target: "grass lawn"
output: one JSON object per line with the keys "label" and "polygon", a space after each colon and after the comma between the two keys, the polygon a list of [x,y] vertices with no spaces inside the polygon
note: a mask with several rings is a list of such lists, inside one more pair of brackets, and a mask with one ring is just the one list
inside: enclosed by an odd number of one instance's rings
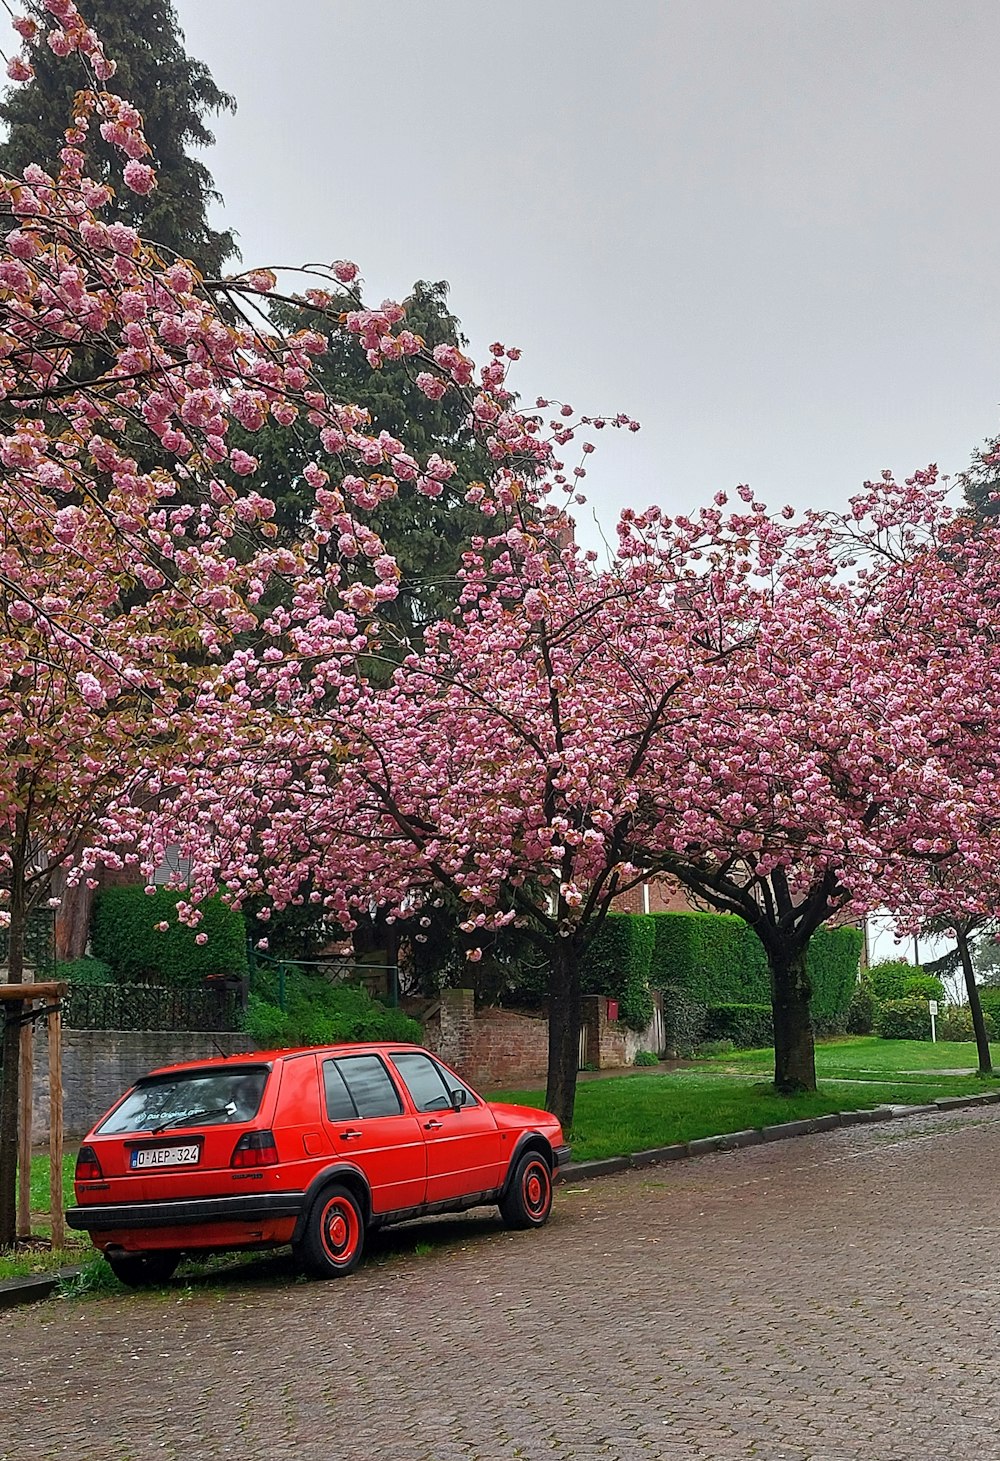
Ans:
{"label": "grass lawn", "polygon": [[[817,1045],[817,1063],[820,1085],[818,1092],[792,1097],[779,1097],[765,1080],[752,1079],[773,1072],[773,1053],[769,1050],[738,1053],[673,1072],[579,1083],[574,1124],[570,1138],[575,1160],[597,1159],[732,1131],[881,1104],[920,1104],[941,1096],[978,1094],[992,1086],[975,1075],[940,1075],[940,1069],[966,1068],[975,1064],[974,1045],[883,1041],[864,1036]],[[544,1091],[491,1092],[491,1098],[541,1106]]]}

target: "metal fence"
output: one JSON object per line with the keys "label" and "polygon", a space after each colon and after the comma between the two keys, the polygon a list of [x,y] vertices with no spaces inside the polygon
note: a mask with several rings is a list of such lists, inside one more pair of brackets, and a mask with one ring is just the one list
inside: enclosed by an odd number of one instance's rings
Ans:
{"label": "metal fence", "polygon": [[174,988],[135,984],[131,985],[72,985],[63,1002],[64,1021],[69,1027],[82,1030],[187,1031],[231,1032],[241,1030],[242,999],[239,989]]}

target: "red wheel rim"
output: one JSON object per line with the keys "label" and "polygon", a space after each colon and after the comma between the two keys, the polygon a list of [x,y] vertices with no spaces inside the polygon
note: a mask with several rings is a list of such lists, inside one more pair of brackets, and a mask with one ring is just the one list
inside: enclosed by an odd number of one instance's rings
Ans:
{"label": "red wheel rim", "polygon": [[531,1163],[525,1170],[522,1187],[524,1204],[528,1212],[534,1217],[539,1217],[547,1211],[551,1192],[551,1181],[547,1166],[540,1160]]}
{"label": "red wheel rim", "polygon": [[342,1265],[350,1262],[357,1249],[360,1233],[360,1226],[355,1208],[347,1198],[338,1196],[329,1202],[323,1212],[321,1224],[321,1236],[324,1249],[331,1262]]}

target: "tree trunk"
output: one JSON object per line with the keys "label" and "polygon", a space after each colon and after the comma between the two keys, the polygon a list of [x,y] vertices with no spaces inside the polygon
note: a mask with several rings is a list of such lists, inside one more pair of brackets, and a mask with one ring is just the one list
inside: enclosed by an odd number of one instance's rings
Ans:
{"label": "tree trunk", "polygon": [[956,929],[956,937],[975,1034],[979,1063],[979,1075],[988,1076],[992,1074],[992,1065],[990,1048],[986,1030],[978,987],[976,980],[969,947],[967,930],[963,929]]}
{"label": "tree trunk", "polygon": [[581,1020],[581,985],[578,953],[568,940],[556,937],[550,950],[548,1004],[548,1071],[545,1104],[547,1109],[560,1120],[567,1139],[573,1119],[579,1058],[579,1044]]}
{"label": "tree trunk", "polygon": [[811,989],[806,971],[806,948],[802,947],[794,950],[769,948],[767,952],[770,972],[774,1031],[775,1067],[774,1087],[780,1094],[793,1094],[816,1090],[815,1050],[810,1008]]}
{"label": "tree trunk", "polygon": [[[16,1238],[16,1175],[17,1171],[20,1044],[20,1027],[16,1017],[22,1012],[22,1004],[3,1001],[0,1005],[0,1018],[6,1017],[3,1026],[3,1060],[0,1087],[0,1249],[13,1244]],[[8,930],[7,980],[11,983],[23,982],[26,917],[23,866],[15,857],[11,878],[10,924]]]}

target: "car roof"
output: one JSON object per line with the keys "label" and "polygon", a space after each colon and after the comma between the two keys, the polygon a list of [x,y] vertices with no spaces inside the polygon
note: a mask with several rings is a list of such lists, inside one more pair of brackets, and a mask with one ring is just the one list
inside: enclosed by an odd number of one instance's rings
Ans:
{"label": "car roof", "polygon": [[220,1055],[153,1068],[142,1078],[189,1071],[206,1071],[232,1069],[242,1066],[258,1066],[310,1054],[334,1055],[417,1051],[427,1053],[422,1047],[402,1041],[394,1042],[345,1042],[323,1046],[291,1047],[271,1050],[241,1051],[228,1055]]}

